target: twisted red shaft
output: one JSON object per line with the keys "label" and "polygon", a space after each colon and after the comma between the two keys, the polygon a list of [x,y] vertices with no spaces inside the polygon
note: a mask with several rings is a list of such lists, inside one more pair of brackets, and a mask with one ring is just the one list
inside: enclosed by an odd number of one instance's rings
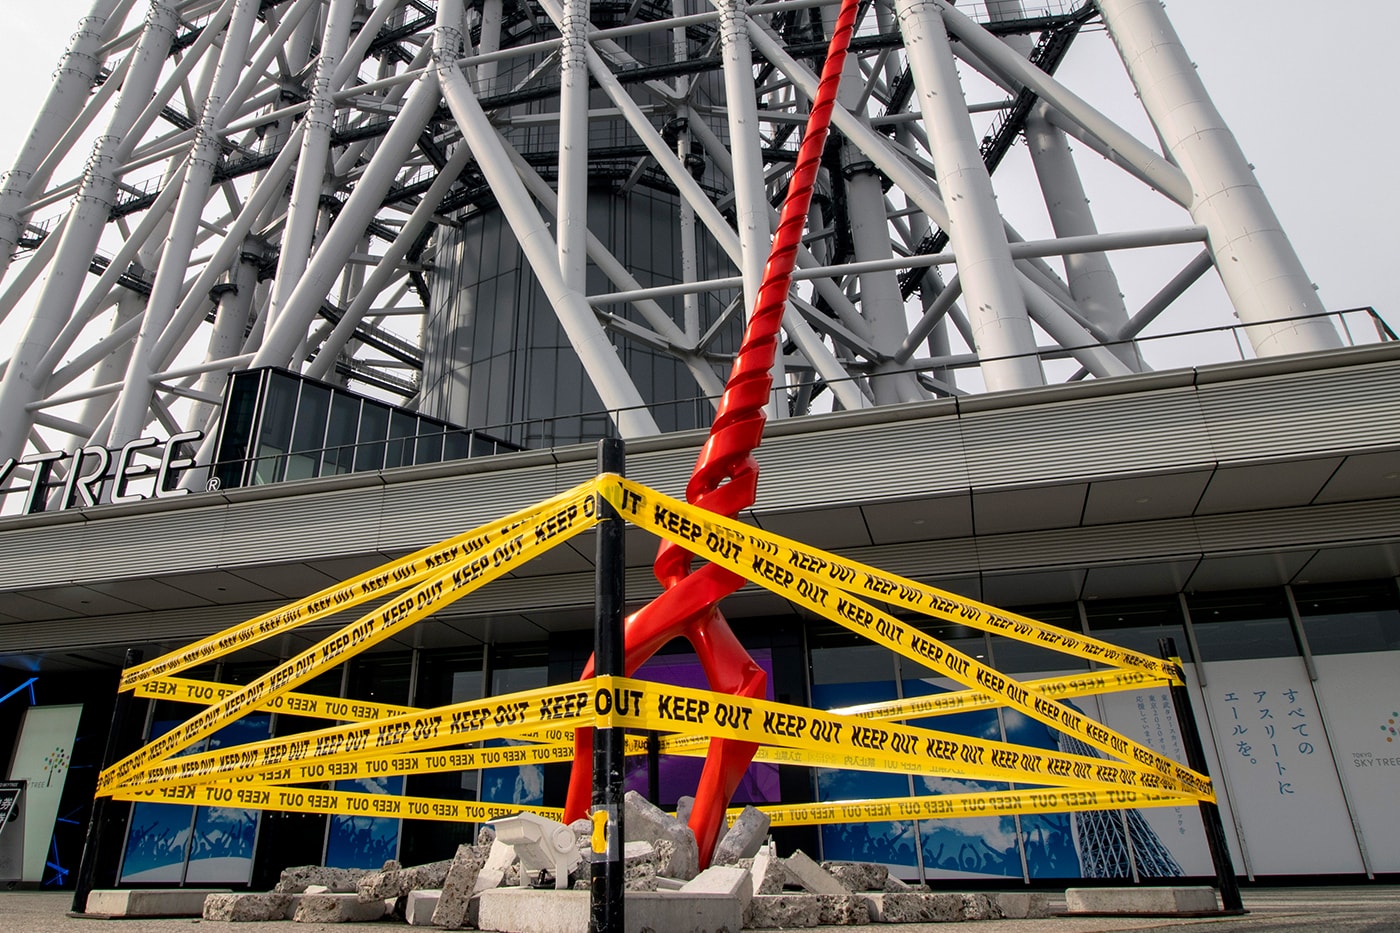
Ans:
{"label": "twisted red shaft", "polygon": [[[772,387],[772,367],[778,348],[778,336],[825,143],[858,7],[856,0],[843,0],[778,224],[755,305],[708,438],[701,451],[686,490],[687,501],[731,518],[754,503],[759,467],[752,453],[760,444]],[[658,580],[668,586],[687,571],[690,553],[668,542],[662,544],[654,567]]]}
{"label": "twisted red shaft", "polygon": [[[759,467],[752,454],[761,441],[772,384],[771,371],[795,262],[857,12],[858,0],[843,0],[756,301],[707,441],[699,456],[686,490],[687,501],[730,518],[754,503]],[[660,596],[627,619],[624,634],[625,673],[630,676],[668,641],[682,635],[692,643],[712,690],[740,696],[763,697],[767,675],[742,648],[716,605],[743,584],[742,577],[709,563],[690,573],[691,553],[668,542],[661,543],[653,569],[664,590]],[[696,793],[690,824],[696,835],[702,867],[708,865],[728,804],[759,746],[753,743],[713,738]],[[565,811],[566,823],[584,817],[589,804],[592,728],[576,730],[576,752]],[[593,676],[592,658],[581,676]]]}

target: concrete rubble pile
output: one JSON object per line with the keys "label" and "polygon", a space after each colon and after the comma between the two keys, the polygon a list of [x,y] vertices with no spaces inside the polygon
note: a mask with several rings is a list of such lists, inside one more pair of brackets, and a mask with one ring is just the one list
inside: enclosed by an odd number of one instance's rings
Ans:
{"label": "concrete rubble pile", "polygon": [[[890,876],[885,866],[847,862],[818,863],[799,850],[783,858],[767,840],[770,821],[759,811],[749,806],[717,843],[712,866],[701,872],[696,838],[682,819],[669,815],[633,792],[626,795],[624,871],[629,929],[663,929],[671,933],[736,933],[740,929],[786,929],[822,925],[949,922],[1047,916],[1046,897],[1037,893],[935,893]],[[310,924],[401,919],[411,925],[527,933],[582,933],[588,926],[592,826],[586,819],[567,826],[526,813],[484,826],[475,845],[461,845],[451,860],[404,868],[392,860],[377,871],[329,869],[314,866],[286,869],[272,893],[210,893],[202,916],[209,921],[262,921],[284,919]],[[690,802],[683,799],[679,812],[684,815]]]}

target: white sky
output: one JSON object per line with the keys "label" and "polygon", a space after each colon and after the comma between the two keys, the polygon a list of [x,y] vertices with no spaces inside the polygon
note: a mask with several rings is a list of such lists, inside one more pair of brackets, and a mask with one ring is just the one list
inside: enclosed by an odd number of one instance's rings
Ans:
{"label": "white sky", "polygon": [[[1389,269],[1400,246],[1395,220],[1400,214],[1400,186],[1395,179],[1393,78],[1387,65],[1395,36],[1400,35],[1400,3],[1391,0],[1168,0],[1167,8],[1216,103],[1237,136],[1329,310],[1373,304],[1394,327],[1400,327],[1400,287]],[[0,39],[0,80],[9,91],[0,100],[0,170],[8,167],[48,87],[51,73],[89,0],[46,0],[42,3],[0,0],[0,8],[12,14]],[[1099,32],[1081,36],[1059,74],[1072,87],[1149,142],[1147,123],[1135,106],[1111,43]],[[1109,168],[1099,183],[1081,151],[1081,161],[1101,229],[1108,231],[1190,222],[1183,212],[1157,210],[1154,203],[1116,196],[1118,179]],[[1161,269],[1135,282],[1131,266],[1119,269],[1131,311],[1164,282]],[[1220,303],[1218,285],[1203,283],[1191,292],[1209,323],[1220,323],[1219,312],[1205,315],[1205,305]],[[1044,235],[1029,221],[1021,231],[1028,236]],[[1025,158],[1024,146],[1017,146],[1012,158]]]}

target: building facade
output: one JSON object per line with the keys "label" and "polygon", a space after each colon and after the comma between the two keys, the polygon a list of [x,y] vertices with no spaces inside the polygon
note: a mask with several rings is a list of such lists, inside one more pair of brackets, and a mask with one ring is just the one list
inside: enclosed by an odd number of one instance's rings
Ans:
{"label": "building facade", "polygon": [[[23,829],[0,827],[0,861],[23,883],[71,884],[126,651],[151,657],[574,486],[593,474],[596,438],[626,438],[629,476],[673,495],[685,487],[762,277],[770,236],[835,15],[835,4],[286,0],[97,0],[80,27],[0,195],[0,323],[12,313],[0,391],[0,731],[10,779],[26,781]],[[862,11],[783,327],[757,500],[741,519],[904,576],[1152,654],[1168,635],[1184,657],[1237,868],[1248,877],[1383,877],[1400,872],[1400,713],[1400,345],[1375,311],[1326,311],[1158,3],[899,0]],[[567,543],[302,689],[347,700],[431,706],[575,680],[591,650],[593,556],[587,537]],[[1009,883],[1210,875],[1198,814],[1163,810],[803,827],[776,833],[780,846],[890,864],[905,878]],[[434,861],[473,836],[474,826],[143,803],[117,806],[100,872],[120,884],[269,884],[284,865]],[[949,689],[937,676],[750,586],[723,605],[778,701],[829,708]],[[773,803],[957,793],[971,782],[757,764],[735,801]],[[369,781],[376,793],[558,805],[564,766],[514,766]],[[1139,140],[1054,77],[1074,43],[1111,40],[1155,133]],[[1181,741],[1166,693],[1138,690],[1083,703],[1085,712],[1177,758]],[[1181,215],[1173,227],[1103,223],[1087,210],[1086,175],[1120,170]],[[928,631],[1020,678],[1075,671],[1063,658],[967,628],[928,624]],[[244,684],[326,634],[313,627],[254,644],[195,676]],[[1069,739],[1012,712],[940,717],[937,727],[1067,751]],[[1024,237],[998,199],[997,178],[1010,169],[1034,175],[1046,237]],[[131,745],[181,723],[193,706],[140,701],[115,738]],[[694,786],[696,767],[671,759],[629,778],[669,807]],[[654,540],[634,529],[628,539],[628,605],[654,597]],[[247,717],[210,748],[309,729],[310,720],[283,714]],[[643,667],[642,677],[699,685],[698,665],[680,644]],[[1151,249],[1161,274],[1148,291],[1118,281],[1118,251]],[[1236,320],[1197,322],[1188,288],[1214,276]],[[1234,360],[1187,342],[1190,365],[1171,362],[1150,330],[1225,339]]]}

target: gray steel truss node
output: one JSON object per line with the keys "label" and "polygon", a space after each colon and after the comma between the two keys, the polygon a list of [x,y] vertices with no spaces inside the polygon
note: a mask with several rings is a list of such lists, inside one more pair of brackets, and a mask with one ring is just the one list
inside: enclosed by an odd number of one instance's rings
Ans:
{"label": "gray steel truss node", "polygon": [[[517,329],[508,352],[523,352],[541,326],[510,315],[530,291],[595,404],[627,438],[669,429],[663,405],[717,396],[758,283],[835,7],[821,0],[97,0],[78,28],[0,193],[0,316],[12,337],[0,352],[0,459],[22,481],[53,451],[120,446],[145,435],[203,431],[207,462],[229,372],[268,365],[363,389],[451,423],[490,428],[490,420],[450,400],[465,354],[460,327]],[[1158,0],[1021,1],[871,0],[861,15],[785,322],[772,416],[887,405],[973,391],[1019,389],[1068,378],[1113,378],[1149,367],[1134,337],[1213,265],[1257,355],[1330,349],[1341,342],[1232,135],[1211,103]],[[1140,141],[1054,76],[1085,27],[1108,34],[1156,134]],[[1128,174],[1181,214],[1171,228],[1102,231],[1089,209],[1081,173],[1090,162]],[[998,207],[996,172],[1017,142],[1025,141],[1054,237],[1026,241]],[[1196,244],[1191,261],[1163,250],[1160,293],[1139,309],[1126,305],[1114,269],[1118,250]],[[481,243],[500,244],[500,282],[481,258]]]}

